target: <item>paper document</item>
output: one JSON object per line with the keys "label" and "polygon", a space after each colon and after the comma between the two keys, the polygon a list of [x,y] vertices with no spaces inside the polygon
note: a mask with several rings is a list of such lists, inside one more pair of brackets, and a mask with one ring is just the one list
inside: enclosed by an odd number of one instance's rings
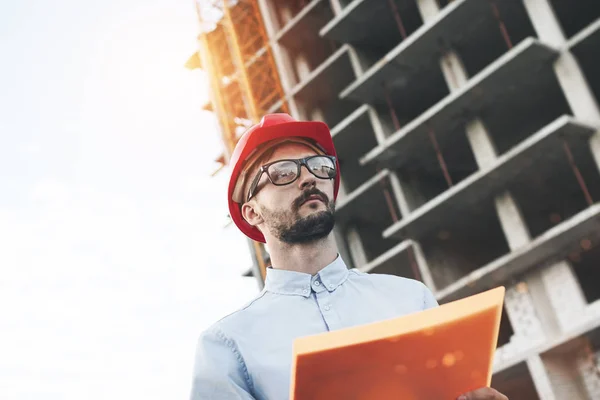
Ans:
{"label": "paper document", "polygon": [[290,396],[291,400],[350,399],[405,400],[420,399],[454,399],[465,392],[491,384],[493,356],[497,345],[500,321],[505,292],[505,287],[499,287],[488,291],[423,311],[400,317],[370,324],[299,338],[294,343]]}

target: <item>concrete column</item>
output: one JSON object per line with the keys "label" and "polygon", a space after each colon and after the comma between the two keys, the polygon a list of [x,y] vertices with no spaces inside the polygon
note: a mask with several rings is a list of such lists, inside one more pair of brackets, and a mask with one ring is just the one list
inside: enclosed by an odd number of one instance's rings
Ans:
{"label": "concrete column", "polygon": [[348,192],[344,181],[343,174],[341,180],[340,178],[340,183],[339,185],[337,201],[338,203],[345,198],[348,194]]}
{"label": "concrete column", "polygon": [[530,371],[535,388],[540,399],[545,400],[561,400],[555,395],[550,378],[542,360],[539,355],[535,355],[526,359],[526,363]]}
{"label": "concrete column", "polygon": [[347,245],[344,234],[341,227],[337,224],[334,228],[334,234],[340,256],[344,261],[349,269],[355,268],[355,265]]}
{"label": "concrete column", "polygon": [[523,282],[529,293],[535,307],[536,313],[542,327],[545,337],[549,339],[560,336],[561,331],[559,322],[556,316],[555,310],[552,306],[551,302],[556,295],[554,291],[545,284],[544,277],[545,268],[537,268],[528,273]]}
{"label": "concrete column", "polygon": [[278,8],[280,9],[280,13],[282,22],[282,28],[286,26],[293,18],[294,16],[290,7],[286,7],[286,6],[285,2],[278,1]]}
{"label": "concrete column", "polygon": [[390,181],[390,185],[391,185],[394,196],[397,200],[398,207],[399,207],[402,218],[406,217],[411,213],[411,208],[409,205],[409,201],[405,192],[398,176],[395,172],[391,172],[389,177]]}
{"label": "concrete column", "polygon": [[547,354],[542,356],[542,360],[546,370],[556,399],[583,400],[593,399],[595,397],[588,397],[588,391],[581,378],[580,371],[581,361],[580,359],[581,343],[576,341],[569,345],[572,346],[569,350],[565,350],[558,353]]}
{"label": "concrete column", "polygon": [[559,22],[555,14],[552,6],[548,0],[524,0],[523,2],[532,24],[539,38],[546,43],[555,47],[561,47],[565,41],[565,37]]}
{"label": "concrete column", "polygon": [[337,16],[342,10],[342,6],[339,0],[329,0],[330,4],[334,14],[335,15]]}
{"label": "concrete column", "polygon": [[570,263],[564,260],[540,271],[547,293],[552,293],[548,298],[548,305],[551,309],[557,320],[562,332],[566,332],[584,316],[587,304],[582,290],[580,286]]}
{"label": "concrete column", "polygon": [[308,59],[305,53],[297,53],[294,61],[296,68],[297,73],[300,81],[301,82],[309,75],[311,71]]}
{"label": "concrete column", "polygon": [[310,120],[323,122],[327,122],[325,120],[325,116],[322,109],[318,107],[314,107],[316,108],[312,108],[310,116]]}
{"label": "concrete column", "polygon": [[497,157],[497,152],[494,144],[482,120],[477,117],[466,124],[466,131],[469,142],[474,150],[474,156],[479,167],[481,169],[487,168],[494,163]]}
{"label": "concrete column", "polygon": [[356,268],[360,268],[368,263],[368,259],[363,244],[361,240],[357,229],[353,226],[347,230],[346,239],[347,237],[348,248],[352,258],[353,264]]}
{"label": "concrete column", "polygon": [[505,308],[510,322],[514,332],[515,338],[519,343],[520,348],[529,348],[544,340],[546,336],[540,320],[537,314],[535,304],[528,287],[529,286],[522,282],[508,288],[506,292],[505,301]]}
{"label": "concrete column", "polygon": [[356,50],[352,46],[348,44],[343,44],[348,50],[348,54],[351,64],[354,73],[357,78],[361,76],[365,71],[368,67],[365,62],[362,61],[360,56]]}
{"label": "concrete column", "polygon": [[440,66],[450,91],[451,92],[455,91],[466,84],[469,79],[465,68],[460,58],[456,52],[452,50],[450,50],[444,54],[440,60]]}
{"label": "concrete column", "polygon": [[528,229],[524,222],[520,209],[512,196],[508,191],[507,191],[495,198],[495,204],[499,219],[510,249],[513,250],[520,248],[530,242],[530,234]]}
{"label": "concrete column", "polygon": [[421,247],[418,242],[411,241],[412,243],[413,252],[415,257],[415,261],[420,271],[423,283],[434,293],[437,291],[437,288],[434,281],[428,264]]}
{"label": "concrete column", "polygon": [[377,110],[370,106],[368,106],[368,116],[372,126],[377,143],[380,145],[385,142],[386,138],[385,129]]}
{"label": "concrete column", "polygon": [[392,185],[397,184],[402,190],[402,204],[399,204],[399,208],[406,211],[407,214],[402,213],[404,217],[413,210],[424,204],[426,200],[423,194],[418,189],[416,179],[412,176],[402,176],[401,172],[394,173],[396,184],[392,179]]}
{"label": "concrete column", "polygon": [[581,344],[575,356],[575,365],[580,376],[585,390],[590,399],[600,399],[600,365],[599,352],[595,352],[591,345],[587,339],[582,339]]}
{"label": "concrete column", "polygon": [[[600,108],[575,57],[569,50],[565,49],[566,39],[549,0],[524,0],[524,4],[536,32],[541,40],[558,48],[564,49],[561,54],[555,62],[554,67],[557,78],[572,111],[575,117],[584,122],[600,127]],[[600,170],[600,129],[591,139],[590,144],[593,155],[597,165]]]}
{"label": "concrete column", "polygon": [[437,0],[417,0],[417,6],[422,19],[425,24],[435,17],[439,13],[440,9],[439,4],[438,6]]}

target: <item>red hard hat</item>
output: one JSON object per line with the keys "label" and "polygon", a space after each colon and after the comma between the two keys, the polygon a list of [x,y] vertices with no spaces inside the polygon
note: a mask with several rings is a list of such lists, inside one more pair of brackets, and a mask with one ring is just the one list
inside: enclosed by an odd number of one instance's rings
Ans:
{"label": "red hard hat", "polygon": [[297,121],[287,114],[283,113],[265,115],[260,122],[247,130],[239,140],[233,152],[230,160],[231,174],[228,187],[228,202],[230,215],[233,221],[244,234],[256,241],[265,243],[265,239],[260,230],[247,223],[241,215],[241,206],[243,199],[239,203],[233,199],[237,181],[249,158],[260,145],[273,140],[294,137],[306,139],[314,143],[329,155],[336,156],[336,176],[334,182],[334,201],[337,197],[340,179],[340,168],[330,131],[325,123],[313,121]]}

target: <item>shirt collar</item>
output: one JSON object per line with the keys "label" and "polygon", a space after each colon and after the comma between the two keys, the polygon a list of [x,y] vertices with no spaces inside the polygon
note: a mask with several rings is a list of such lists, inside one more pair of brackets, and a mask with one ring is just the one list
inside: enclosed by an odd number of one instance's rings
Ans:
{"label": "shirt collar", "polygon": [[313,276],[307,273],[277,269],[271,267],[267,268],[265,284],[265,290],[275,293],[289,295],[300,295],[305,297],[309,297],[311,293],[311,286],[316,280],[320,280],[321,284],[329,291],[333,291],[343,283],[348,278],[348,269],[342,258],[338,255],[336,259]]}

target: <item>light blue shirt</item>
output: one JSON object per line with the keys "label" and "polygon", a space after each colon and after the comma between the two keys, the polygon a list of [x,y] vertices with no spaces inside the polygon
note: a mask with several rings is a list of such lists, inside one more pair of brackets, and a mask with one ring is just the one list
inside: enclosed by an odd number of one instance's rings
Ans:
{"label": "light blue shirt", "polygon": [[430,308],[438,305],[430,290],[419,281],[390,275],[368,274],[354,269],[349,270],[340,256],[316,275],[268,268],[264,288],[258,296],[243,308],[223,318],[200,335],[197,349],[191,395],[192,400],[250,399],[265,400],[280,400],[289,398],[293,342],[296,338],[396,317]]}

